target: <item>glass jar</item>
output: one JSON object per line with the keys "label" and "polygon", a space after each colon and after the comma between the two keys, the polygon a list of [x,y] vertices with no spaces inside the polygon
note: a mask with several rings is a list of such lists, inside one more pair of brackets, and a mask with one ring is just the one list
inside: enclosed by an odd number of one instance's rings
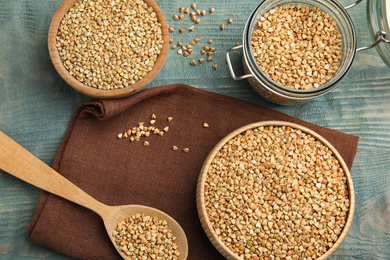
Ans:
{"label": "glass jar", "polygon": [[[390,0],[369,0],[367,4],[367,15],[369,19],[370,25],[370,31],[373,37],[375,37],[378,31],[382,31],[390,35]],[[390,66],[390,44],[376,44],[376,48],[383,61],[385,62],[387,66]],[[384,40],[385,42],[389,42],[389,40]]]}
{"label": "glass jar", "polygon": [[[234,47],[227,51],[226,56],[229,69],[233,79],[238,80],[247,79],[254,90],[266,99],[278,104],[287,105],[292,105],[304,103],[323,95],[335,88],[344,78],[352,65],[356,52],[373,47],[374,45],[357,49],[356,42],[356,34],[354,25],[346,9],[352,7],[363,0],[359,0],[353,4],[345,8],[341,4],[334,0],[263,0],[253,12],[248,19],[244,29],[242,45]],[[253,54],[252,43],[253,33],[260,18],[271,10],[284,5],[295,5],[314,6],[319,8],[324,12],[330,15],[336,23],[341,36],[341,57],[339,65],[333,76],[324,84],[317,88],[305,90],[289,88],[280,84],[273,80],[259,67]],[[242,58],[245,75],[236,77],[230,61],[230,52],[234,51],[242,48],[243,55]],[[385,41],[386,34],[376,35],[376,45],[381,41]],[[380,0],[373,0],[373,2],[383,2]]]}

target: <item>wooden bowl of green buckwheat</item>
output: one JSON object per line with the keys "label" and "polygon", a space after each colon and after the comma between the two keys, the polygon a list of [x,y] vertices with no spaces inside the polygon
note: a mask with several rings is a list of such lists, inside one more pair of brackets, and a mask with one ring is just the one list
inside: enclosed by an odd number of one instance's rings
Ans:
{"label": "wooden bowl of green buckwheat", "polygon": [[99,0],[65,0],[54,15],[49,29],[48,44],[50,57],[55,68],[62,78],[74,89],[86,95],[97,98],[110,99],[126,97],[140,91],[153,81],[160,71],[165,61],[168,52],[169,38],[168,26],[162,12],[154,1],[148,0],[103,1]]}
{"label": "wooden bowl of green buckwheat", "polygon": [[331,144],[317,133],[305,127],[293,123],[276,121],[265,121],[251,124],[238,129],[223,138],[212,150],[204,163],[199,177],[197,189],[197,204],[198,212],[203,229],[212,243],[221,254],[228,259],[326,259],[334,253],[344,240],[351,226],[355,205],[354,188],[349,170],[341,156]]}

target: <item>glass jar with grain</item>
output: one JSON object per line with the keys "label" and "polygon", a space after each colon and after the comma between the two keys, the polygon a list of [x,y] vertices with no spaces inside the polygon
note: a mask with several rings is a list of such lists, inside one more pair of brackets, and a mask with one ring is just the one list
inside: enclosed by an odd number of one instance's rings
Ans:
{"label": "glass jar with grain", "polygon": [[[231,48],[226,54],[229,68],[233,79],[238,80],[247,79],[256,92],[266,99],[278,104],[287,105],[293,105],[307,102],[331,91],[343,80],[350,68],[357,52],[375,46],[357,48],[355,27],[346,9],[358,4],[361,0],[349,6],[345,7],[336,1],[326,0],[265,0],[256,8],[247,21],[244,31],[242,45]],[[230,53],[239,49],[243,49],[243,68],[246,75],[236,76],[230,60]],[[380,31],[375,36],[375,45],[382,41],[386,41],[386,32]]]}

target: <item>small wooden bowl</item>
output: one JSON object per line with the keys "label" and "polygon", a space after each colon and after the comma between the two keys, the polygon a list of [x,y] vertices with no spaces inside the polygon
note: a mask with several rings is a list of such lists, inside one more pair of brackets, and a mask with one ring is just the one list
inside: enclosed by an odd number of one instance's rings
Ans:
{"label": "small wooden bowl", "polygon": [[197,205],[197,209],[201,224],[207,236],[216,249],[227,259],[232,260],[244,260],[234,253],[223,243],[214,230],[210,222],[206,209],[204,191],[205,193],[205,188],[204,188],[208,170],[212,161],[221,148],[230,140],[236,136],[248,130],[262,126],[288,126],[300,130],[309,134],[321,142],[328,147],[339,162],[341,167],[344,171],[347,181],[350,205],[345,225],[340,235],[332,247],[324,254],[317,259],[327,259],[337,250],[345,238],[350,228],[352,223],[355,205],[355,194],[352,179],[348,168],[343,159],[336,149],[324,138],[315,132],[303,126],[289,122],[275,121],[265,121],[250,124],[242,127],[229,134],[220,141],[210,152],[203,165],[198,179],[196,195]]}
{"label": "small wooden bowl", "polygon": [[162,29],[163,47],[155,63],[153,68],[145,77],[134,84],[122,89],[108,90],[102,90],[88,86],[80,82],[70,74],[63,64],[56,46],[56,38],[60,23],[67,12],[79,0],[65,0],[57,10],[51,22],[48,37],[48,48],[50,57],[55,68],[62,78],[74,89],[88,96],[105,99],[115,99],[129,96],[143,89],[154,80],[160,71],[164,63],[168,53],[169,41],[168,25],[161,10],[153,0],[143,0],[148,6],[153,8],[159,22],[161,23]]}

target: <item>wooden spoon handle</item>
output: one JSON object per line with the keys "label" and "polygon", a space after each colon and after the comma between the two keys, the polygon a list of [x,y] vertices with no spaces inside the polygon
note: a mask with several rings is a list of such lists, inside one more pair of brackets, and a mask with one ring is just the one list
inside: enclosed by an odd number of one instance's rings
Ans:
{"label": "wooden spoon handle", "polygon": [[1,131],[0,132],[0,169],[1,169],[18,178],[39,188],[90,209],[102,216],[107,214],[110,207],[99,202],[65,178],[21,146]]}

